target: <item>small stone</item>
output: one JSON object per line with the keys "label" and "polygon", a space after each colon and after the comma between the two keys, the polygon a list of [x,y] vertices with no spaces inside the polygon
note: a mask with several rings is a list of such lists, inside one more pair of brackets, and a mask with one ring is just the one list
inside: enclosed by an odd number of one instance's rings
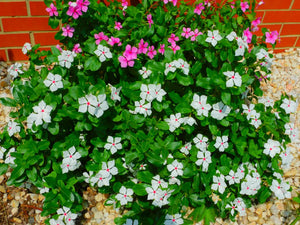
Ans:
{"label": "small stone", "polygon": [[11,202],[11,206],[14,208],[18,208],[19,206],[19,201],[15,200],[12,200]]}
{"label": "small stone", "polygon": [[261,216],[263,211],[262,208],[257,208],[256,211],[257,215],[260,216]]}
{"label": "small stone", "polygon": [[86,219],[90,219],[91,218],[91,214],[90,216],[89,212],[88,212],[84,214],[84,216]]}
{"label": "small stone", "polygon": [[286,208],[285,207],[282,201],[279,201],[275,203],[276,206],[278,210],[282,211]]}
{"label": "small stone", "polygon": [[11,213],[11,215],[14,215],[18,213],[18,208],[12,208]]}
{"label": "small stone", "polygon": [[100,193],[98,193],[95,197],[95,199],[97,202],[101,202],[99,201],[103,200],[103,195]]}
{"label": "small stone", "polygon": [[254,216],[248,216],[248,220],[251,222],[257,221],[258,219],[258,217]]}
{"label": "small stone", "polygon": [[252,222],[247,225],[256,225],[256,222]]}
{"label": "small stone", "polygon": [[2,185],[0,185],[0,192],[5,193],[6,191],[4,186]]}
{"label": "small stone", "polygon": [[98,211],[102,211],[104,207],[102,203],[97,203],[96,207]]}
{"label": "small stone", "polygon": [[13,222],[18,223],[16,224],[21,224],[22,222],[22,220],[16,217],[13,217]]}

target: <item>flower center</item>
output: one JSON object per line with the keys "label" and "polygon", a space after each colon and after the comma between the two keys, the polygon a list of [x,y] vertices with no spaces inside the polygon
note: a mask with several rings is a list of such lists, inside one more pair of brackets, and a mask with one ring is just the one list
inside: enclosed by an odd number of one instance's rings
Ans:
{"label": "flower center", "polygon": [[105,171],[109,172],[111,170],[109,168]]}
{"label": "flower center", "polygon": [[173,169],[177,170],[179,168],[176,167]]}
{"label": "flower center", "polygon": [[204,156],[203,160],[205,161],[206,159]]}
{"label": "flower center", "polygon": [[55,81],[55,80],[53,80],[52,82],[54,85]]}
{"label": "flower center", "polygon": [[233,79],[236,77],[234,76],[230,77]]}
{"label": "flower center", "polygon": [[115,146],[115,143],[112,143],[112,146]]}
{"label": "flower center", "polygon": [[44,112],[44,109],[42,109],[41,112]]}
{"label": "flower center", "polygon": [[125,193],[124,197],[126,198],[127,196]]}
{"label": "flower center", "polygon": [[222,110],[219,110],[219,113],[222,113]]}
{"label": "flower center", "polygon": [[280,186],[279,186],[276,188],[280,189]]}
{"label": "flower center", "polygon": [[87,102],[87,105],[90,105],[90,102]]}
{"label": "flower center", "polygon": [[218,185],[220,186],[221,185],[219,181]]}

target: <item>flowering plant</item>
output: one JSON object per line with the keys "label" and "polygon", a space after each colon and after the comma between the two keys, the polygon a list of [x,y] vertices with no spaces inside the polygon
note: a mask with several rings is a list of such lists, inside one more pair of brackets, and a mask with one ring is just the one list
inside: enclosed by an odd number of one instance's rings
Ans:
{"label": "flowering plant", "polygon": [[[9,71],[14,77],[12,92],[14,98],[1,98],[1,104],[17,107],[17,111],[10,114],[12,120],[1,135],[1,156],[6,164],[0,164],[0,174],[4,173],[9,166],[13,169],[8,184],[19,185],[27,181],[35,185],[45,196],[43,215],[51,215],[50,224],[74,224],[78,213],[82,210],[82,189],[90,185],[105,193],[111,193],[107,203],[128,211],[122,217],[114,219],[116,224],[189,224],[203,219],[207,225],[218,216],[234,219],[237,213],[245,216],[246,210],[254,201],[264,202],[274,193],[279,199],[290,197],[291,186],[282,179],[283,168],[288,167],[292,157],[286,145],[297,136],[297,132],[289,121],[290,114],[296,111],[296,103],[292,97],[284,95],[277,101],[263,97],[259,81],[269,79],[273,56],[267,52],[266,42],[275,45],[278,34],[263,29],[264,37],[256,37],[255,32],[260,19],[255,17],[256,1],[223,2],[222,7],[211,1],[198,1],[191,5],[173,0],[144,0],[136,6],[128,6],[126,0],[110,2],[108,6],[95,0],[79,0],[67,2],[45,0],[50,17],[49,24],[55,29],[62,21],[63,27],[55,36],[64,45],[51,48],[51,51],[39,51],[37,46],[25,45],[23,50],[30,58],[30,68],[22,71],[22,65],[14,64]],[[35,65],[44,65],[39,72],[35,70]],[[188,206],[194,211],[189,214]]]}

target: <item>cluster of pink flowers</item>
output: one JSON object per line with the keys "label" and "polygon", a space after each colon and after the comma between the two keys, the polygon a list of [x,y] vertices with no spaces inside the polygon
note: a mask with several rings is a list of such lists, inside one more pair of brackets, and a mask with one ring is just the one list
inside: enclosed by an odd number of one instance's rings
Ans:
{"label": "cluster of pink flowers", "polygon": [[58,16],[57,8],[55,7],[53,3],[51,3],[49,8],[46,8],[46,10],[49,14],[49,16]]}
{"label": "cluster of pink flowers", "polygon": [[78,19],[82,14],[82,12],[87,12],[88,8],[88,5],[91,3],[87,0],[78,0],[75,2],[71,2],[70,0],[69,4],[68,2],[69,8],[67,12],[67,15],[71,16],[75,19]]}
{"label": "cluster of pink flowers", "polygon": [[119,44],[117,45],[120,46],[123,44],[119,41],[121,40],[118,38],[113,37],[113,36],[109,38],[110,37],[106,36],[103,32],[101,32],[97,34],[94,34],[94,38],[96,39],[96,44],[99,45],[102,40],[106,41],[109,45],[114,46],[115,44]]}
{"label": "cluster of pink flowers", "polygon": [[274,44],[279,37],[278,31],[273,31],[271,32],[267,32],[265,33],[266,37],[266,43],[269,43]]}
{"label": "cluster of pink flowers", "polygon": [[147,15],[147,20],[149,24],[150,29],[151,28],[151,24],[153,24],[154,23],[152,19],[152,15],[150,14]]}
{"label": "cluster of pink flowers", "polygon": [[198,29],[196,29],[193,31],[192,32],[191,28],[189,28],[183,27],[183,33],[181,33],[181,37],[182,36],[186,38],[189,38],[190,36],[191,40],[191,41],[195,41],[197,36],[204,34],[201,31],[200,33]]}
{"label": "cluster of pink flowers", "polygon": [[205,8],[203,4],[204,3],[199,3],[201,4],[196,5],[194,12],[194,13],[199,15],[203,12],[201,11],[205,9]]}
{"label": "cluster of pink flowers", "polygon": [[252,31],[254,32],[259,30],[258,26],[261,22],[261,17],[256,18],[253,22],[252,20],[252,27],[253,25]]}
{"label": "cluster of pink flowers", "polygon": [[165,5],[166,4],[169,2],[172,2],[175,7],[177,4],[177,0],[163,0]]}
{"label": "cluster of pink flowers", "polygon": [[122,68],[125,68],[129,66],[129,67],[133,67],[134,65],[134,60],[137,58],[138,50],[136,47],[133,47],[129,45],[127,45],[123,54],[123,56],[119,56],[119,58],[118,58]]}

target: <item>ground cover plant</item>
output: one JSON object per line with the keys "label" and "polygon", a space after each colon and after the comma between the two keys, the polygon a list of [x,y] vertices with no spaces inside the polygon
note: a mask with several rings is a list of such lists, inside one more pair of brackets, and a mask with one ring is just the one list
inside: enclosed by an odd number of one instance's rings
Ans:
{"label": "ground cover plant", "polygon": [[[256,36],[260,19],[255,17],[255,10],[263,2],[249,1],[224,1],[219,5],[212,1],[198,1],[190,5],[174,0],[145,0],[135,6],[129,6],[127,1],[99,3],[95,0],[81,0],[66,2],[45,0],[49,14],[49,24],[55,29],[62,21],[63,27],[55,36],[63,44],[48,51],[39,51],[39,45],[24,44],[23,52],[29,56],[30,66],[26,71],[19,62],[12,65],[8,72],[14,77],[12,84],[13,99],[1,98],[1,104],[17,108],[10,115],[12,119],[0,137],[0,159],[5,160],[0,166],[1,175],[11,166],[12,172],[7,184],[19,186],[25,182],[31,182],[45,197],[42,214],[51,216],[46,222],[50,224],[74,224],[82,209],[82,191],[90,185],[100,192],[111,194],[106,203],[125,211],[123,217],[114,219],[116,224],[190,224],[203,220],[208,224],[218,216],[234,219],[237,214],[245,215],[245,209],[253,204],[266,202],[273,192],[279,199],[290,198],[291,186],[282,179],[282,168],[289,166],[292,156],[286,145],[296,138],[297,132],[288,116],[296,110],[296,101],[285,94],[277,101],[264,97],[259,82],[270,78],[272,57],[267,51],[267,42],[274,46],[279,37],[277,32],[262,29],[263,37]],[[40,71],[36,71],[35,65],[43,65]],[[187,216],[188,208],[192,208],[193,212]]]}

